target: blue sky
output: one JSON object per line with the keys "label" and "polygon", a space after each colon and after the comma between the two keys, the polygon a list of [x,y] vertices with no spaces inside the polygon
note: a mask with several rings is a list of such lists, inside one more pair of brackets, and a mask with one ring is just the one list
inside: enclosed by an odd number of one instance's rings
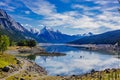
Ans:
{"label": "blue sky", "polygon": [[92,32],[96,34],[101,33],[112,30],[120,29],[120,15],[117,9],[120,7],[120,5],[117,0],[0,0],[0,8],[6,10],[6,12],[12,16],[15,20],[19,22],[24,26],[29,29],[29,28],[33,28],[40,29],[46,26],[49,28],[51,28],[58,29],[64,33],[69,34],[81,34],[89,32]]}

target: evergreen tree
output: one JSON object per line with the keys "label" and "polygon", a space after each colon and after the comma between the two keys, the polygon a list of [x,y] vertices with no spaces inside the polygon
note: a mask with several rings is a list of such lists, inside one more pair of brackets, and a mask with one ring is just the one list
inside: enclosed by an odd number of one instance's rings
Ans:
{"label": "evergreen tree", "polygon": [[27,46],[27,40],[22,40],[18,42],[17,45],[20,46]]}
{"label": "evergreen tree", "polygon": [[31,48],[35,46],[36,46],[36,41],[34,40],[28,40],[27,42],[27,46],[31,47]]}
{"label": "evergreen tree", "polygon": [[2,53],[6,50],[7,50],[8,47],[10,43],[9,41],[9,37],[8,37],[5,35],[0,35],[0,52],[2,52]]}
{"label": "evergreen tree", "polygon": [[33,47],[37,45],[35,44],[37,44],[35,40],[29,39],[27,40],[22,40],[17,43],[18,46],[24,46]]}

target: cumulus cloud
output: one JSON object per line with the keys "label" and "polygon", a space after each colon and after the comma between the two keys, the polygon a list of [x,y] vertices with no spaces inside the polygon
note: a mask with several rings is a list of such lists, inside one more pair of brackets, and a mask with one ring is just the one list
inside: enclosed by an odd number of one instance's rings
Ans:
{"label": "cumulus cloud", "polygon": [[15,9],[15,7],[11,6],[5,1],[6,2],[1,1],[0,4],[0,8],[4,8],[5,10],[13,12]]}
{"label": "cumulus cloud", "polygon": [[30,11],[25,11],[25,14],[30,14]]}
{"label": "cumulus cloud", "polygon": [[44,0],[34,0],[36,1],[32,0],[22,0],[23,2],[24,3],[25,3],[28,8],[29,8],[34,12],[41,15],[46,16],[52,15],[52,14],[56,12],[55,5],[49,3],[48,1]]}
{"label": "cumulus cloud", "polygon": [[6,4],[2,2],[0,2],[0,6],[5,6]]}
{"label": "cumulus cloud", "polygon": [[79,4],[76,4],[72,5],[72,8],[75,9],[82,9],[86,11],[91,10],[98,10],[103,9],[99,6],[95,7],[91,7],[85,6]]}
{"label": "cumulus cloud", "polygon": [[[110,30],[119,29],[120,22],[119,24],[119,22],[120,18],[117,13],[114,13],[110,11],[113,10],[117,9],[117,6],[112,7],[108,7],[102,8],[104,7],[97,5],[99,6],[88,7],[90,6],[85,6],[78,4],[74,4],[73,3],[72,8],[77,9],[75,8],[83,9],[85,14],[80,13],[76,10],[77,11],[69,11],[61,13],[58,13],[55,5],[45,0],[37,0],[33,2],[34,1],[27,0],[23,2],[34,12],[40,15],[43,15],[44,17],[44,19],[40,20],[40,24],[41,24],[51,27],[59,27],[57,26],[72,28],[79,28],[83,30],[83,28],[85,32],[86,31],[90,30],[91,32],[98,33],[100,32],[100,28],[102,27],[106,27],[103,29],[107,29],[104,31]],[[116,3],[116,1],[113,1],[113,2],[101,0],[102,1],[96,0],[97,1],[91,0],[85,0],[88,1],[92,1],[97,4],[103,5],[108,4]],[[97,16],[95,12],[90,12],[92,10],[96,10],[101,11],[101,14],[97,14]],[[91,15],[88,13],[92,13],[91,14],[93,17],[88,16]],[[70,0],[66,0],[68,1]],[[31,5],[32,3],[32,7]]]}
{"label": "cumulus cloud", "polygon": [[13,17],[15,17],[19,19],[30,21],[34,20],[33,19],[28,17],[15,15],[10,15]]}

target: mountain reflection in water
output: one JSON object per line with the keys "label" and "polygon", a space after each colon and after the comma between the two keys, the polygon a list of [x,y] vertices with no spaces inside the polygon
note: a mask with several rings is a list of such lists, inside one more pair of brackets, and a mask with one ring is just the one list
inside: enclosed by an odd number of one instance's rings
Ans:
{"label": "mountain reflection in water", "polygon": [[85,48],[74,47],[66,45],[45,45],[45,43],[42,47],[42,45],[40,46],[46,50],[46,51],[51,52],[59,52],[68,54],[65,56],[57,56],[53,57],[47,56],[36,56],[35,61],[37,64],[43,67],[48,71],[48,75],[74,75],[72,74],[76,75],[83,74],[91,71],[91,69],[99,70],[103,70],[107,68],[120,68],[120,59],[115,57],[120,55],[116,54],[114,54],[106,52],[100,51],[92,51],[84,49]]}

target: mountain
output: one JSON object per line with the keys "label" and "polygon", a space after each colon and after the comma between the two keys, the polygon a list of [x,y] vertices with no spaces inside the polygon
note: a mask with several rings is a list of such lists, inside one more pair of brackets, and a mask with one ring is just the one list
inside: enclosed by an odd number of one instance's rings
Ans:
{"label": "mountain", "polygon": [[9,36],[11,40],[17,41],[23,39],[29,38],[32,39],[30,38],[34,39],[39,42],[43,42],[56,43],[63,43],[75,40],[80,38],[80,36],[73,36],[61,33],[59,30],[55,31],[51,29],[47,29],[45,26],[41,31],[37,29],[33,29],[35,28],[29,30],[25,28],[19,23],[17,22],[4,11],[5,10],[0,9],[0,34],[4,34]]}
{"label": "mountain", "polygon": [[36,35],[36,36],[40,34],[40,30],[35,28],[33,28],[29,29],[30,32]]}
{"label": "mountain", "polygon": [[72,44],[114,44],[119,41],[120,41],[120,30],[113,30],[115,31],[111,31],[104,33],[100,34],[91,36],[87,36],[77,40],[70,42]]}
{"label": "mountain", "polygon": [[42,29],[41,28],[40,34],[38,36],[46,42],[51,43],[64,43],[68,42],[81,38],[81,36],[71,35],[64,34],[62,33],[58,30],[55,31],[54,29],[50,29],[45,27]]}
{"label": "mountain", "polygon": [[81,36],[93,36],[94,34],[90,32],[89,33],[85,33]]}
{"label": "mountain", "polygon": [[0,34],[4,34],[10,37],[11,40],[17,41],[22,39],[31,38],[37,40],[38,42],[42,41],[41,42],[43,41],[37,37],[36,34],[35,34],[32,32],[23,27],[20,23],[17,22],[4,11],[5,10],[0,9]]}
{"label": "mountain", "polygon": [[18,22],[17,22],[4,11],[5,10],[0,9],[0,34],[4,34],[10,37],[11,40],[18,41],[22,39],[34,39],[38,42],[51,43],[65,43],[69,42],[82,38],[86,36],[89,36],[93,34],[91,33],[90,33],[82,35],[70,35],[64,34],[58,30],[55,31],[54,29],[50,29],[46,27],[42,28],[44,29],[39,30],[34,28],[30,29],[29,30],[25,28]]}
{"label": "mountain", "polygon": [[[22,26],[20,25],[21,24],[15,21],[13,18],[10,17],[4,10],[0,9],[0,34],[5,34],[8,35],[10,38],[15,40],[23,39],[25,38],[24,35],[22,33],[24,33],[27,30]],[[18,35],[19,37],[17,37]],[[21,33],[21,32],[23,32]]]}

